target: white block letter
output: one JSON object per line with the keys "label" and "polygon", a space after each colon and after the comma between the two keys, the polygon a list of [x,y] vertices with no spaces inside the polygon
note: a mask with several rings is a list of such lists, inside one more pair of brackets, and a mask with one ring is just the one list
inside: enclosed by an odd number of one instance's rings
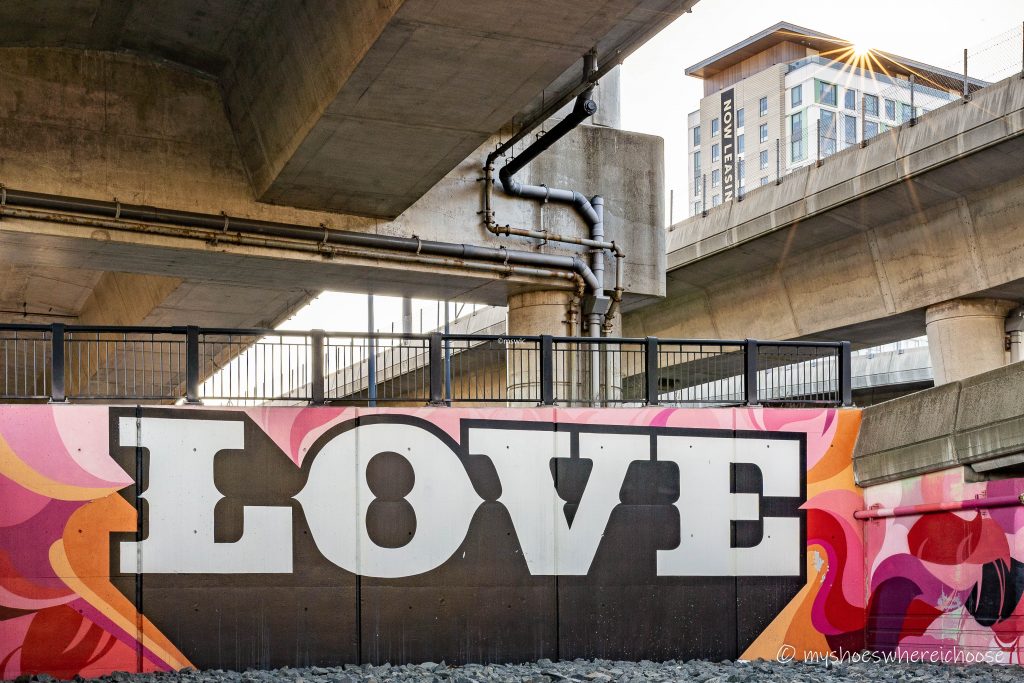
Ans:
{"label": "white block letter", "polygon": [[[357,427],[337,435],[315,456],[306,485],[295,498],[301,503],[316,545],[327,559],[350,572],[370,577],[397,578],[424,573],[444,563],[463,542],[474,513],[482,501],[476,493],[460,460],[446,444],[430,432],[414,425],[375,423]],[[416,530],[411,540],[402,547],[388,548],[377,545],[370,539],[366,529],[366,513],[374,498],[366,479],[367,466],[372,457],[381,452],[394,452],[405,458],[414,470],[414,486],[405,499],[412,506],[416,516]]]}
{"label": "white block letter", "polygon": [[292,569],[292,540],[291,509],[286,507],[243,507],[243,536],[235,543],[214,542],[214,506],[223,496],[214,484],[214,458],[219,451],[227,449],[238,450],[244,448],[244,422],[141,417],[141,433],[136,444],[136,420],[123,416],[120,420],[120,446],[141,446],[149,451],[148,486],[141,496],[148,504],[148,535],[141,543],[125,542],[120,543],[120,568],[122,572],[167,573],[290,573]]}
{"label": "white block letter", "polygon": [[707,437],[661,436],[658,440],[657,460],[676,462],[679,468],[680,494],[676,504],[680,517],[680,545],[674,549],[657,551],[657,574],[663,576],[798,576],[800,572],[801,542],[799,517],[766,517],[763,521],[764,535],[760,544],[751,548],[731,548],[731,520],[759,520],[758,495],[752,493],[730,494],[730,469],[733,462],[753,463],[762,471],[764,496],[798,497],[800,493],[800,468],[799,443],[793,440],[741,439]]}
{"label": "white block letter", "polygon": [[497,429],[471,429],[468,436],[470,453],[487,455],[495,465],[502,487],[501,503],[508,509],[530,572],[536,575],[587,575],[613,508],[619,503],[619,493],[629,465],[633,460],[646,459],[649,452],[649,436],[580,433],[580,456],[593,460],[592,470],[571,528],[563,513],[564,502],[557,494],[550,472],[550,459],[570,456],[570,434],[563,432]]}

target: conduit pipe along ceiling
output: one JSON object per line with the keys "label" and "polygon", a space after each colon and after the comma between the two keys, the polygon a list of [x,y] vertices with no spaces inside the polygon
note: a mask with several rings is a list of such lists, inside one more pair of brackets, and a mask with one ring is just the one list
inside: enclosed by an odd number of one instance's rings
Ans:
{"label": "conduit pipe along ceiling", "polygon": [[[119,230],[136,231],[149,226],[163,226],[172,229],[172,234],[189,237],[185,230],[200,230],[204,239],[242,238],[246,237],[289,241],[278,246],[303,246],[308,250],[329,253],[340,247],[356,250],[356,254],[374,258],[390,258],[397,255],[401,261],[420,260],[425,263],[439,263],[429,257],[451,260],[440,264],[495,272],[578,280],[594,291],[600,290],[601,282],[594,272],[581,258],[465,244],[335,230],[322,225],[318,227],[231,217],[224,214],[216,215],[32,192],[3,188],[0,192],[0,215],[26,219]],[[375,253],[361,253],[366,248]]]}
{"label": "conduit pipe along ceiling", "polygon": [[[486,229],[496,235],[513,235],[574,244],[591,247],[591,268],[597,284],[588,283],[590,294],[584,302],[590,336],[600,336],[602,329],[609,330],[622,298],[623,288],[624,253],[615,243],[604,240],[604,199],[599,194],[589,199],[579,192],[540,185],[525,184],[515,180],[514,175],[598,110],[598,104],[592,97],[597,80],[596,53],[592,50],[583,57],[583,82],[585,89],[579,94],[569,115],[501,168],[498,174],[501,187],[510,196],[547,202],[551,201],[572,206],[588,226],[590,238],[580,238],[549,233],[544,230],[513,228],[509,225],[498,225],[492,205],[494,161],[511,146],[511,140],[488,155],[485,162],[484,205],[483,219]],[[604,293],[604,251],[610,251],[616,258],[616,281],[611,300]]]}

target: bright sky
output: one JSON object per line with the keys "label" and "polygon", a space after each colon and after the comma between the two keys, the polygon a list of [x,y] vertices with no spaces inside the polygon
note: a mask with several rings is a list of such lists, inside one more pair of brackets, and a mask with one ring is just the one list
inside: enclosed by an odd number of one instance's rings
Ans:
{"label": "bright sky", "polygon": [[[780,21],[785,21],[915,60],[958,71],[963,49],[978,46],[1009,30],[1019,30],[1024,19],[1024,0],[859,0],[855,2],[837,2],[833,0],[700,0],[691,13],[684,15],[626,60],[623,66],[621,103],[623,128],[656,135],[665,138],[666,164],[666,189],[686,196],[687,173],[686,114],[697,109],[703,93],[701,81],[684,75],[684,69]],[[1020,71],[1021,45],[1006,45],[998,51],[1000,59],[1016,61],[1016,70]],[[676,201],[675,221],[685,217],[686,201]]]}

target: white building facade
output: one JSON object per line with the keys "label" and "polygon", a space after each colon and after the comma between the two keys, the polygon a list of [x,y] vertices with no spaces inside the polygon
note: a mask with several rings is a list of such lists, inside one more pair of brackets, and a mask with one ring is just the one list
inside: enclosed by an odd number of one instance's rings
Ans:
{"label": "white building facade", "polygon": [[[962,76],[882,52],[858,53],[847,41],[782,22],[686,70],[686,74],[704,79],[705,94],[698,109],[688,115],[689,215],[702,212],[760,186],[775,182],[788,172],[865,141],[958,98],[963,88]],[[969,81],[972,90],[983,84]]]}

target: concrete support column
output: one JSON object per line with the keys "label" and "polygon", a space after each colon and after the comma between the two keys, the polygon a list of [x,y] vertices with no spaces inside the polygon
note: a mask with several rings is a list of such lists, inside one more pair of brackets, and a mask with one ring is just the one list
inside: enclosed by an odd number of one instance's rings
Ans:
{"label": "concrete support column", "polygon": [[1024,361],[1024,307],[1018,307],[1009,313],[1006,320],[1005,329],[1009,339],[1009,363],[1015,363]]}
{"label": "concrete support column", "polygon": [[926,327],[935,384],[940,385],[958,381],[1003,366],[1006,361],[1004,325],[1007,313],[1017,306],[1016,302],[994,299],[958,299],[931,306],[926,310]]}
{"label": "concrete support column", "polygon": [[[556,291],[540,291],[513,295],[508,300],[508,335],[510,339],[506,351],[507,398],[511,401],[540,397],[540,379],[539,354],[532,352],[532,346],[516,345],[515,337],[542,335],[567,336],[570,331],[567,322],[569,315],[569,306],[573,296],[572,292]],[[566,396],[573,370],[562,354],[556,352],[556,365],[555,372],[556,396]]]}

